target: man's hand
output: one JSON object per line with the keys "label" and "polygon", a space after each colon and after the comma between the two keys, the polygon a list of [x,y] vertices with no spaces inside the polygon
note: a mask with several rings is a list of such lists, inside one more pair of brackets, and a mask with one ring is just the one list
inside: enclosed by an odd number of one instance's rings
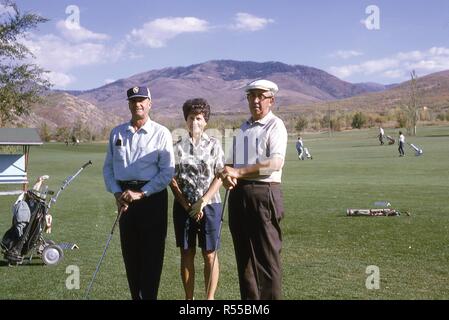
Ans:
{"label": "man's hand", "polygon": [[118,192],[114,194],[116,201],[118,211],[122,210],[124,213],[128,208],[129,204],[136,200],[140,200],[144,197],[144,193],[141,191],[132,191],[128,189],[123,192]]}
{"label": "man's hand", "polygon": [[117,192],[113,194],[116,200],[117,210],[117,212],[121,212],[119,211],[125,212],[127,209],[129,205],[129,204],[122,199],[122,192]]}
{"label": "man's hand", "polygon": [[237,184],[237,180],[240,176],[239,170],[231,167],[229,166],[225,166],[221,172],[219,173],[219,177],[222,181],[225,188],[229,190],[234,188]]}
{"label": "man's hand", "polygon": [[144,197],[144,193],[141,191],[132,191],[128,189],[122,193],[121,198],[123,201],[129,204],[136,200],[139,200],[143,198]]}

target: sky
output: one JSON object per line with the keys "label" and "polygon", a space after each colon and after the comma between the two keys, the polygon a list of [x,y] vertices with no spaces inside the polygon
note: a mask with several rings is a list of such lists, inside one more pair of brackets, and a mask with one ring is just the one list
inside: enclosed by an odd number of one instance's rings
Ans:
{"label": "sky", "polygon": [[[415,70],[418,76],[449,69],[449,0],[412,1],[398,0],[365,1],[361,0],[328,1],[274,0],[118,0],[114,1],[98,0],[16,0],[20,11],[37,13],[51,20],[30,31],[21,41],[35,54],[34,62],[49,71],[48,76],[56,89],[79,90],[93,89],[114,81],[150,70],[190,65],[213,60],[227,59],[258,62],[277,61],[292,65],[304,65],[321,69],[349,82],[375,82],[385,84],[398,83],[409,79],[411,70]],[[11,10],[0,3],[0,23]]]}

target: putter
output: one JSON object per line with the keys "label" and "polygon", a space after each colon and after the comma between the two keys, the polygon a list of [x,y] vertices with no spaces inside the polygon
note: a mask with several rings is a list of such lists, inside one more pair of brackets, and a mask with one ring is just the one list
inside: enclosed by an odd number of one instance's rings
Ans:
{"label": "putter", "polygon": [[229,189],[227,189],[225,195],[222,207],[221,219],[220,222],[219,231],[215,245],[215,250],[214,254],[212,267],[210,271],[208,284],[206,292],[206,297],[208,296],[210,289],[211,284],[212,272],[213,272],[217,256],[218,251],[217,247],[220,239],[225,210],[227,201],[229,194]]}
{"label": "putter", "polygon": [[109,236],[107,241],[102,255],[98,263],[95,271],[87,289],[84,299],[87,300],[91,291],[94,281],[99,270],[102,262],[104,258],[114,232],[114,230],[121,216],[124,211],[124,207],[123,205],[118,213],[116,218]]}

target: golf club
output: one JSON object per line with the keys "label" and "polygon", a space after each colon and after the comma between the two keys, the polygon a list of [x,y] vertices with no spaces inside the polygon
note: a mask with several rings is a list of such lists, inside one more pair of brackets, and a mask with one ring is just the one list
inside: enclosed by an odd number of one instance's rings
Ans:
{"label": "golf club", "polygon": [[95,279],[105,255],[111,240],[114,232],[114,230],[122,214],[125,210],[125,206],[122,206],[119,211],[116,218],[109,236],[107,241],[102,255],[98,263],[95,271],[87,289],[84,300],[85,299],[86,301],[89,297],[89,295],[91,290]]}
{"label": "golf club", "polygon": [[[229,194],[229,189],[226,189],[226,191],[222,207],[221,217],[220,222],[219,231],[215,245],[215,249],[212,267],[209,274],[209,278],[206,293],[206,299],[208,295],[210,290],[212,274],[214,268],[217,255],[218,249],[217,247],[221,236],[221,233],[224,216],[225,209]],[[236,161],[236,138],[237,137],[233,136],[232,147],[232,164],[235,165]]]}
{"label": "golf club", "polygon": [[219,229],[217,239],[215,245],[215,249],[212,266],[210,271],[209,276],[208,284],[206,292],[206,297],[208,296],[210,289],[212,277],[212,272],[213,272],[217,256],[218,250],[218,244],[220,239],[225,210],[227,201],[229,194],[229,189],[227,189],[225,195],[222,207],[221,217]]}

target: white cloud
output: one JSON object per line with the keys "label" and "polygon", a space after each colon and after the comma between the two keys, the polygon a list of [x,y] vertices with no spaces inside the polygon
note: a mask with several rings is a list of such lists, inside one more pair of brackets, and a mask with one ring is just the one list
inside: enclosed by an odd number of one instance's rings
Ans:
{"label": "white cloud", "polygon": [[392,56],[375,60],[369,60],[361,63],[341,66],[333,66],[329,68],[330,73],[344,79],[356,75],[372,76],[372,75],[390,78],[400,80],[404,80],[408,78],[411,71],[414,70],[420,75],[425,75],[431,73],[449,69],[449,48],[441,47],[433,47],[424,51],[418,51],[400,52]]}
{"label": "white cloud", "polygon": [[15,13],[15,11],[13,7],[11,6],[7,6],[3,4],[0,4],[0,16],[5,15],[3,14],[7,14],[14,15]]}
{"label": "white cloud", "polygon": [[53,72],[53,71],[46,74],[45,75],[46,78],[57,87],[60,88],[67,88],[68,85],[73,83],[76,79],[76,78],[71,75],[59,72]]}
{"label": "white cloud", "polygon": [[89,30],[77,24],[67,23],[69,22],[61,20],[56,23],[56,27],[61,34],[67,39],[71,41],[77,42],[90,41],[94,41],[99,40],[97,41],[107,40],[110,38],[108,35],[100,33],[96,33]]}
{"label": "white cloud", "polygon": [[106,84],[109,84],[114,82],[117,80],[114,79],[108,78],[104,80],[105,85]]}
{"label": "white cloud", "polygon": [[263,29],[270,23],[274,23],[273,19],[262,18],[246,13],[237,13],[234,19],[235,23],[231,25],[231,28],[236,30],[253,31],[257,31]]}
{"label": "white cloud", "polygon": [[335,58],[347,59],[363,55],[363,53],[355,50],[339,50],[335,52],[331,54],[330,53],[330,57]]}
{"label": "white cloud", "polygon": [[33,54],[35,57],[32,62],[49,71],[47,78],[54,84],[56,88],[65,88],[76,81],[75,77],[69,74],[69,72],[79,67],[98,65],[117,61],[124,56],[126,48],[126,41],[119,42],[112,47],[102,43],[85,42],[77,43],[71,42],[61,37],[51,34],[41,36],[30,33],[20,40]]}
{"label": "white cloud", "polygon": [[147,46],[153,48],[158,48],[166,46],[167,42],[171,39],[183,33],[204,32],[209,30],[209,25],[207,21],[192,17],[170,17],[166,18],[160,18],[146,23],[139,29],[133,29],[128,37],[129,40],[134,40]]}
{"label": "white cloud", "polygon": [[79,43],[75,44],[68,42],[61,38],[51,34],[41,36],[36,36],[34,35],[29,39],[22,41],[36,57],[36,63],[42,67],[47,68],[53,71],[66,71],[75,67],[95,64],[104,61],[108,54],[108,51],[105,45],[94,43]]}

